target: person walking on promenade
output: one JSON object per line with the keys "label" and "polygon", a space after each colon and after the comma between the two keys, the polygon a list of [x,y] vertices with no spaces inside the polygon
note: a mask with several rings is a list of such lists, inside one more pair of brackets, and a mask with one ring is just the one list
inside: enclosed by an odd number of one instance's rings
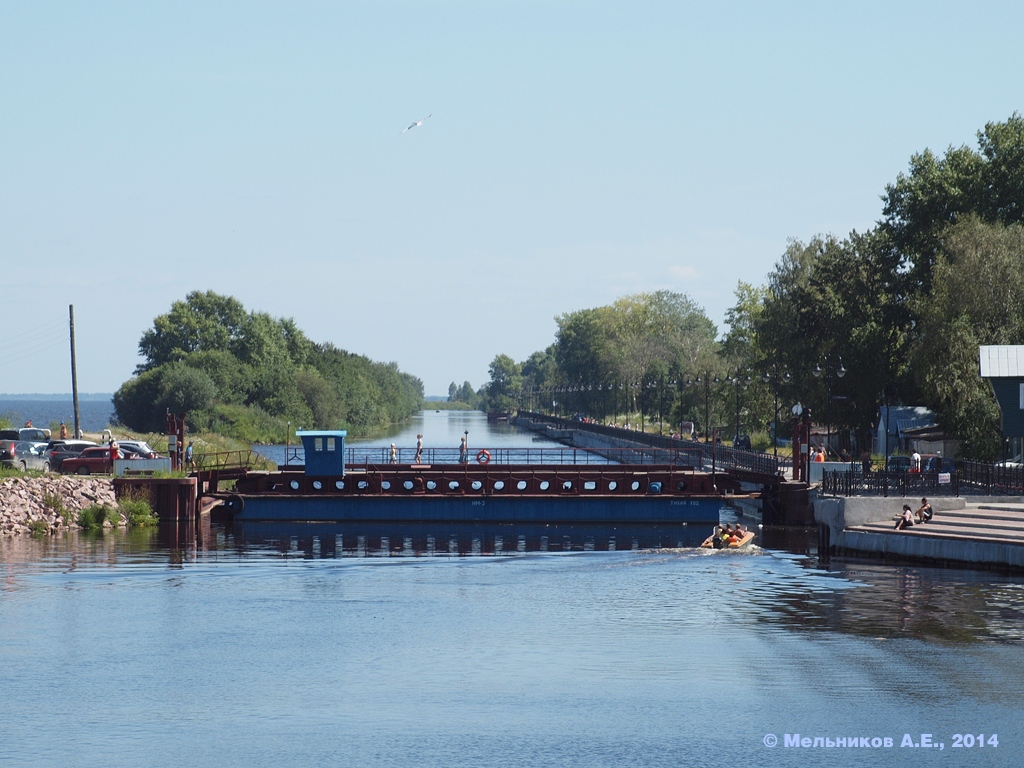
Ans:
{"label": "person walking on promenade", "polygon": [[195,471],[196,465],[194,458],[194,450],[193,443],[191,440],[187,446],[185,452],[185,463],[191,471]]}
{"label": "person walking on promenade", "polygon": [[422,463],[423,437],[422,433],[417,435],[416,451],[414,461],[414,463],[418,464]]}

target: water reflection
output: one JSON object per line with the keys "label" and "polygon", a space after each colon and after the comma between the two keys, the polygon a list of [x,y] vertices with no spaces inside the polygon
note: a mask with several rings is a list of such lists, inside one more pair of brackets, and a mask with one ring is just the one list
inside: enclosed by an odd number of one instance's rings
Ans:
{"label": "water reflection", "polygon": [[[836,560],[821,568],[814,556],[814,531],[768,530],[747,553],[699,550],[707,526],[609,526],[510,524],[502,525],[421,523],[311,524],[263,523],[212,524],[205,518],[198,527],[177,526],[99,533],[71,532],[61,537],[7,537],[0,540],[0,592],[21,589],[32,575],[44,572],[71,574],[103,571],[124,574],[167,569],[187,571],[195,566],[309,560],[503,558],[540,554],[583,553],[630,554],[634,559],[624,563],[674,563],[664,600],[684,605],[714,606],[717,620],[753,625],[766,632],[837,633],[873,639],[915,638],[949,645],[994,640],[1016,643],[1024,641],[1024,578],[983,572]],[[686,562],[702,563],[696,573]]]}
{"label": "water reflection", "polygon": [[224,545],[242,552],[259,548],[272,549],[282,554],[294,554],[309,558],[342,557],[376,557],[497,556],[539,552],[608,552],[631,550],[698,547],[707,535],[707,526],[668,525],[664,526],[638,525],[596,526],[591,525],[525,524],[488,525],[472,523],[374,523],[356,524],[332,523],[296,525],[283,523],[236,523],[225,529]]}

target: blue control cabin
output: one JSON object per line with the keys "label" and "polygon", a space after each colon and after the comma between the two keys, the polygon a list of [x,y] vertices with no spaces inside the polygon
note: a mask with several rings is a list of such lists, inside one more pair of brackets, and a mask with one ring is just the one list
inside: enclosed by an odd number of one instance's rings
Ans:
{"label": "blue control cabin", "polygon": [[296,435],[302,440],[305,458],[305,474],[317,476],[338,476],[343,477],[345,473],[345,439],[348,431],[342,430],[321,430],[319,431],[297,431]]}

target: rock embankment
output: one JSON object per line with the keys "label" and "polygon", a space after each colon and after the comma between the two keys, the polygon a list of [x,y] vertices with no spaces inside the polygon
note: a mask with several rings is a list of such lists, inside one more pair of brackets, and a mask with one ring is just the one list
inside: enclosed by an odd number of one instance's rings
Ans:
{"label": "rock embankment", "polygon": [[0,536],[28,533],[42,528],[40,521],[44,521],[50,533],[77,527],[77,519],[80,511],[96,504],[117,508],[113,485],[109,478],[100,479],[65,475],[46,475],[39,477],[10,477],[0,480]]}

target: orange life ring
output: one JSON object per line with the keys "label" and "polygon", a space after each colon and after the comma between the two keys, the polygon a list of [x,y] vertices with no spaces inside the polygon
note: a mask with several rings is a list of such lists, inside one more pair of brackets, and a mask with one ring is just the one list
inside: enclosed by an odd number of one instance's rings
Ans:
{"label": "orange life ring", "polygon": [[488,464],[491,460],[491,454],[486,450],[481,449],[476,455],[476,461],[481,464]]}

